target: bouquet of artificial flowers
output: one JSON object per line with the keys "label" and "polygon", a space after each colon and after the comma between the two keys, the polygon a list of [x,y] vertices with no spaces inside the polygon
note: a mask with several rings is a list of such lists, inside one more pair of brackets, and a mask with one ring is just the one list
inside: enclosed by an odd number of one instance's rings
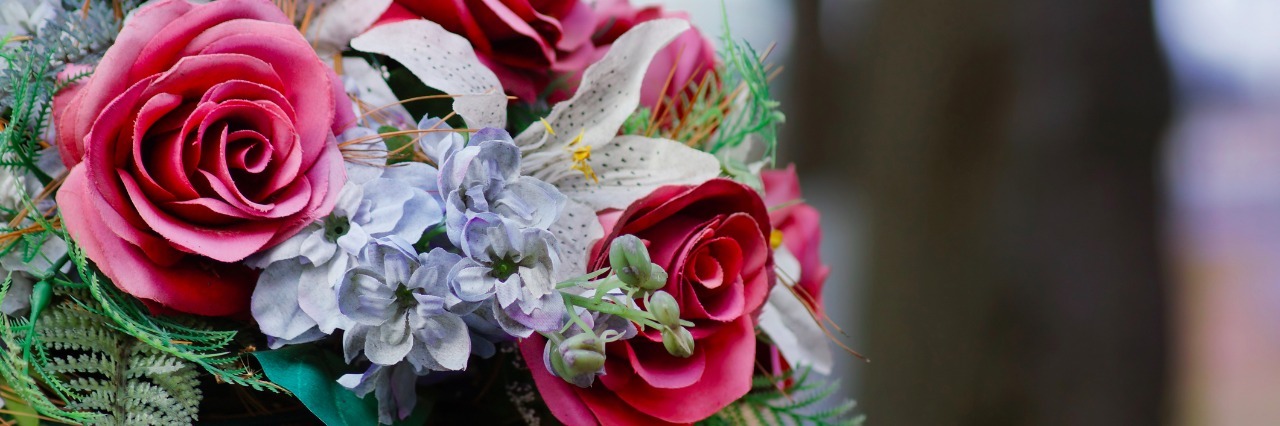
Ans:
{"label": "bouquet of artificial flowers", "polygon": [[849,423],[852,403],[824,403],[836,388],[807,375],[830,372],[833,355],[820,297],[827,270],[818,257],[818,214],[801,200],[794,169],[770,170],[780,115],[769,95],[770,70],[759,53],[727,37],[720,52],[679,13],[631,6],[626,0],[474,1],[386,0],[153,0],[4,0],[0,92],[4,128],[0,135],[0,265],[4,270],[0,363],[4,417],[20,423],[159,424],[267,419],[265,425],[319,420],[331,425],[477,422],[599,424]]}

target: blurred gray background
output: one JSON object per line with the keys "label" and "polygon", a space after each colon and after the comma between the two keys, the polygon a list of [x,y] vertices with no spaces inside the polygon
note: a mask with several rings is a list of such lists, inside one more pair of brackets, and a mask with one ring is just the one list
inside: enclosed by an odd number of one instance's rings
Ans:
{"label": "blurred gray background", "polygon": [[[836,371],[873,425],[1280,425],[1280,234],[1280,42],[1280,2],[1269,0],[1022,0],[725,0],[732,33],[759,48],[778,43],[770,60],[786,68],[773,87],[786,113],[780,165],[797,164],[807,201],[823,212],[824,258],[834,268],[826,287],[828,312],[849,334],[845,341],[874,360],[867,365],[847,356]],[[649,1],[688,11],[709,36],[721,33],[721,4],[716,1]]]}

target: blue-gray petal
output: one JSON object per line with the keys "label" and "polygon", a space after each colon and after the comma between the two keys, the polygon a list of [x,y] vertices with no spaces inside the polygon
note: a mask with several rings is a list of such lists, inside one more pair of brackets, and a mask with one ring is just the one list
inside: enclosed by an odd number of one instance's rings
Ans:
{"label": "blue-gray petal", "polygon": [[302,265],[295,261],[287,260],[273,263],[259,275],[258,281],[251,298],[251,312],[263,334],[283,339],[294,339],[316,326],[316,322],[302,310],[298,303],[299,279],[305,269],[313,269],[306,265]]}
{"label": "blue-gray petal", "polygon": [[348,255],[342,254],[335,257],[325,264],[306,269],[298,277],[298,288],[297,303],[306,314],[315,320],[320,330],[326,333],[331,333],[336,329],[344,329],[350,326],[352,320],[342,314],[338,306],[337,293],[337,286],[342,278],[342,271],[346,270],[350,260]]}
{"label": "blue-gray petal", "polygon": [[448,278],[454,294],[463,301],[470,302],[478,302],[493,296],[495,289],[496,279],[490,276],[490,269],[470,259],[462,261],[451,270]]}
{"label": "blue-gray petal", "polygon": [[512,181],[507,183],[502,194],[495,201],[491,209],[503,217],[517,222],[525,226],[547,229],[553,224],[564,208],[567,203],[567,197],[552,185],[532,177],[522,176]]}
{"label": "blue-gray petal", "polygon": [[432,317],[428,320],[424,329],[417,332],[421,336],[429,336],[430,339],[421,339],[427,343],[426,347],[434,359],[446,370],[457,371],[465,369],[471,350],[471,343],[466,324],[460,317],[449,314]]}
{"label": "blue-gray petal", "polygon": [[373,327],[365,337],[364,353],[371,362],[383,365],[392,365],[403,360],[410,351],[414,341],[407,317],[408,311],[377,327]]}
{"label": "blue-gray petal", "polygon": [[339,309],[342,314],[361,324],[371,325],[378,325],[388,320],[395,312],[395,301],[394,288],[388,288],[380,272],[363,266],[358,266],[347,271],[338,287],[337,300]]}

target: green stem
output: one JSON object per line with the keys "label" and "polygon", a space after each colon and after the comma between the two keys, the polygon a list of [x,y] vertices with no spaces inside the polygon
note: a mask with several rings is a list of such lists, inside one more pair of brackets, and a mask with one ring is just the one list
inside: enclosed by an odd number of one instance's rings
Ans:
{"label": "green stem", "polygon": [[[575,313],[571,313],[569,316],[572,324],[575,324],[581,329],[585,332],[594,333],[594,330],[590,327]],[[566,303],[570,303],[567,300]]]}
{"label": "green stem", "polygon": [[[556,289],[559,290],[576,287],[580,287],[590,289],[597,289],[604,285],[617,282],[618,283],[622,282],[613,275],[609,275],[604,278],[597,280],[582,281],[580,276],[557,284]],[[595,275],[597,276],[606,272],[608,269],[603,269],[587,276]]]}
{"label": "green stem", "polygon": [[67,264],[70,260],[70,255],[64,255],[51,265],[42,278],[45,279],[49,279],[59,273],[63,266]]}
{"label": "green stem", "polygon": [[625,306],[610,302],[571,294],[563,294],[568,305],[581,307],[591,311],[621,317],[640,324],[650,327],[659,328],[660,326],[652,316],[646,312],[636,310]]}

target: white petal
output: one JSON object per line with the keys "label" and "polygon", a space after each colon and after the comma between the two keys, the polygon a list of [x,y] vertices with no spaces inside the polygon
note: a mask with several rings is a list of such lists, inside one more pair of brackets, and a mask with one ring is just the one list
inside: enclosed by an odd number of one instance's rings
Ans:
{"label": "white petal", "polygon": [[459,299],[469,302],[475,302],[483,300],[493,295],[496,290],[495,287],[496,280],[488,275],[489,269],[479,265],[473,266],[461,266],[451,279],[454,292]]}
{"label": "white petal", "polygon": [[471,350],[471,343],[465,322],[457,316],[447,314],[434,317],[427,323],[427,327],[434,327],[430,332],[440,339],[433,345],[427,345],[427,349],[435,360],[445,369],[455,371],[465,369]]}
{"label": "white petal", "polygon": [[338,248],[337,244],[326,239],[323,225],[316,227],[306,227],[307,233],[297,235],[301,236],[305,235],[298,249],[298,256],[300,256],[308,262],[314,265],[322,264],[328,262],[334,255]]}
{"label": "white petal", "polygon": [[614,42],[606,55],[586,70],[576,94],[570,99],[555,105],[546,119],[557,132],[552,136],[542,123],[534,123],[514,140],[526,154],[522,167],[528,175],[543,178],[537,171],[549,168],[568,168],[570,152],[562,148],[582,132],[581,143],[597,147],[611,140],[625,121],[637,108],[644,76],[653,57],[668,43],[690,27],[687,21],[676,19],[660,19],[637,25]]}
{"label": "white petal", "polygon": [[343,334],[343,341],[344,357],[347,363],[351,364],[353,360],[357,357],[364,348],[366,344],[367,334],[373,329],[369,326],[357,324],[347,329]]}
{"label": "white petal", "polygon": [[561,192],[573,200],[580,202],[597,211],[613,208],[625,208],[636,200],[665,185],[696,185],[719,176],[721,170],[719,161],[712,155],[671,140],[633,136],[620,136],[593,152],[590,163],[599,177],[599,182],[590,181],[578,172],[555,183]]}
{"label": "white petal", "polygon": [[395,228],[388,232],[388,235],[395,235],[407,241],[417,242],[423,235],[426,229],[443,221],[443,214],[438,203],[430,196],[424,192],[413,191],[413,197],[402,205],[407,214],[396,223]]}
{"label": "white petal", "polygon": [[495,294],[498,301],[499,305],[505,308],[509,306],[519,298],[521,293],[522,280],[518,274],[514,274],[504,281],[497,281],[495,288]]}
{"label": "white petal", "polygon": [[589,273],[586,269],[590,252],[595,242],[604,236],[604,231],[593,209],[581,203],[571,200],[566,205],[561,214],[551,226],[549,230],[555,237],[559,244],[560,257],[562,262],[555,272],[554,278],[556,282],[561,282],[573,277]]}
{"label": "white petal", "polygon": [[454,110],[473,128],[494,127],[501,128],[506,125],[506,112],[507,100],[497,76],[480,62],[470,44],[465,38],[449,32],[436,23],[424,20],[409,20],[376,27],[351,40],[352,47],[360,51],[383,54],[401,63],[426,85],[451,95],[464,95],[454,101]]}
{"label": "white petal", "polygon": [[382,177],[384,178],[402,181],[416,189],[423,191],[429,194],[439,194],[438,181],[438,170],[431,166],[426,164],[414,162],[402,163],[383,168]]}
{"label": "white petal", "polygon": [[[816,373],[829,375],[833,366],[833,353],[829,345],[828,338],[807,308],[784,283],[780,282],[771,292],[759,318],[759,326],[775,344],[784,358],[793,365],[801,364],[811,366]],[[795,258],[781,246],[775,253],[775,258],[790,256]]]}
{"label": "white petal", "polygon": [[312,342],[326,338],[330,335],[314,327],[296,337],[291,339],[285,339],[268,336],[268,347],[271,349],[279,349],[285,346]]}
{"label": "white petal", "polygon": [[252,268],[262,269],[277,261],[291,259],[295,259],[301,255],[302,247],[311,234],[318,231],[323,237],[323,226],[317,222],[307,226],[293,236],[285,240],[271,249],[249,257],[243,263]]}
{"label": "white petal", "polygon": [[[414,124],[412,117],[407,111],[389,87],[380,72],[372,67],[364,58],[344,57],[342,61],[342,79],[347,93],[355,96],[370,109],[379,108],[378,114],[363,118],[383,117],[387,119],[374,123],[365,123],[374,128],[378,124],[386,124],[402,128],[408,128]],[[367,109],[363,110],[357,105],[353,105],[357,117],[361,117]]]}
{"label": "white petal", "polygon": [[415,191],[406,184],[392,179],[381,178],[373,180],[365,186],[365,200],[371,202],[371,208],[360,227],[371,236],[383,236],[393,231],[406,215],[412,216],[417,212],[407,209],[405,203],[414,197]]}
{"label": "white petal", "polygon": [[322,9],[312,22],[313,31],[309,39],[315,41],[318,52],[322,57],[343,50],[352,39],[373,24],[387,9],[391,4],[393,0],[337,0]]}
{"label": "white petal", "polygon": [[338,307],[336,286],[346,268],[349,257],[345,255],[341,255],[320,266],[307,268],[298,275],[298,283],[297,288],[299,293],[296,298],[301,309],[308,314],[310,318],[314,318],[319,329],[327,333],[331,333],[336,329],[349,327],[351,320],[342,314]]}

